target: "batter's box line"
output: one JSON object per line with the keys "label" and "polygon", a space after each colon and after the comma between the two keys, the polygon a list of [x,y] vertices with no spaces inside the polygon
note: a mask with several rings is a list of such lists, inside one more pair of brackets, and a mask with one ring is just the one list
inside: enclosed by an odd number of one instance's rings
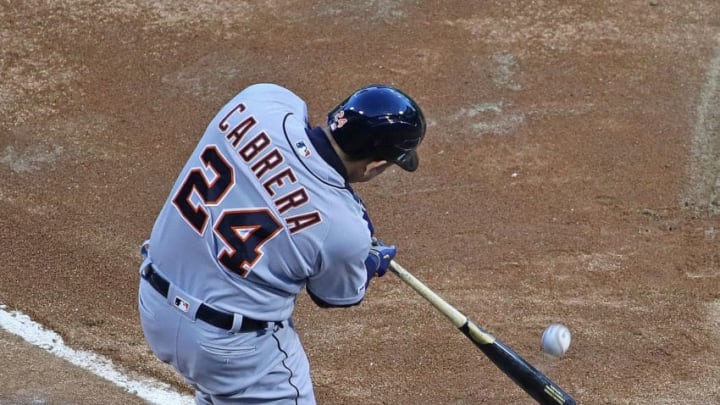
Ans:
{"label": "batter's box line", "polygon": [[73,349],[65,345],[62,337],[55,332],[47,329],[24,314],[18,311],[8,311],[5,305],[0,304],[0,327],[8,332],[18,336],[30,344],[48,352],[116,385],[127,392],[137,396],[153,404],[163,405],[168,404],[189,405],[194,403],[193,398],[172,390],[168,384],[146,377],[135,379],[130,377],[122,372],[108,359],[95,353]]}

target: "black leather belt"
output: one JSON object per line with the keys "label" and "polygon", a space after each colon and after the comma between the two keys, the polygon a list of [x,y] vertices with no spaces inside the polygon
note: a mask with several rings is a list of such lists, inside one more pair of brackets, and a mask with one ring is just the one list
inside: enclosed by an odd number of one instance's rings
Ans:
{"label": "black leather belt", "polygon": [[[196,314],[196,318],[214,326],[227,330],[232,330],[234,318],[233,314],[217,310],[201,302]],[[147,268],[143,273],[143,278],[148,281],[151,286],[166,299],[169,291],[170,283],[156,272],[149,264]],[[246,317],[243,317],[239,332],[250,332],[267,329],[269,321],[261,321]]]}

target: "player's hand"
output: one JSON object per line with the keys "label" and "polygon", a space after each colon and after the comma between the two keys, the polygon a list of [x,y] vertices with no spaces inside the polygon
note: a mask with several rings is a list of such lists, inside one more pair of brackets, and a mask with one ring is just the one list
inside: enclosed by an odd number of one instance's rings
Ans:
{"label": "player's hand", "polygon": [[368,280],[374,276],[382,277],[386,273],[390,265],[390,263],[396,255],[397,251],[396,247],[393,245],[387,245],[375,238],[373,238],[372,244],[368,255],[365,261],[366,268],[368,272]]}

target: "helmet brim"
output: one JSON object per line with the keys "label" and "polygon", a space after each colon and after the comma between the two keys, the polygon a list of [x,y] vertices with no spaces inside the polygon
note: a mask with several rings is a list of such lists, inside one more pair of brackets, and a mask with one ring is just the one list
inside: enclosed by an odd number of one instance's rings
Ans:
{"label": "helmet brim", "polygon": [[419,164],[419,157],[415,149],[410,151],[403,154],[393,162],[403,169],[409,172],[413,172],[418,168]]}

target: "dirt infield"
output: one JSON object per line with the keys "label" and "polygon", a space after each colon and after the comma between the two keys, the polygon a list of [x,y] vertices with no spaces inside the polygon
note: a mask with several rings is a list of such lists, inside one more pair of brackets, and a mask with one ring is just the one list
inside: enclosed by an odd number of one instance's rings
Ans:
{"label": "dirt infield", "polygon": [[[314,124],[348,92],[370,83],[391,83],[415,96],[430,123],[421,151],[421,168],[413,175],[394,169],[358,189],[370,209],[379,237],[399,246],[398,262],[585,404],[720,404],[720,103],[720,3],[713,0],[562,1],[558,0],[313,2],[309,1],[176,1],[0,0],[0,189],[0,260],[0,303],[21,311],[60,334],[69,346],[100,353],[130,371],[150,375],[187,390],[174,373],[153,358],[143,339],[136,311],[138,246],[147,236],[179,170],[217,109],[247,84],[270,81],[288,87],[307,101]],[[528,404],[533,402],[437,312],[394,275],[374,281],[362,306],[344,310],[320,310],[301,294],[295,320],[309,356],[320,404]],[[128,394],[54,361],[4,334],[0,336],[0,405],[14,402],[60,404],[128,403]],[[540,352],[542,330],[553,321],[567,324],[574,338],[566,358],[556,360]]]}

